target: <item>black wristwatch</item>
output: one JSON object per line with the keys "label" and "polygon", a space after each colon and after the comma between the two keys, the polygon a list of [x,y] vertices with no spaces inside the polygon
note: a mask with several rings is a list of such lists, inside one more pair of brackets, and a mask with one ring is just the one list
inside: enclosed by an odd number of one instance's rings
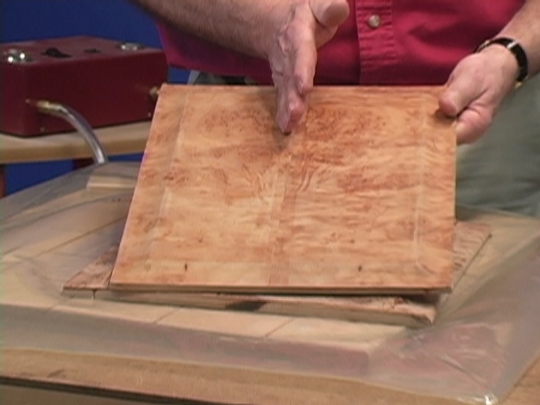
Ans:
{"label": "black wristwatch", "polygon": [[519,71],[518,75],[516,79],[519,82],[523,82],[527,78],[528,74],[528,59],[526,54],[524,50],[520,44],[516,41],[512,39],[504,37],[497,37],[488,40],[484,42],[478,47],[476,51],[477,53],[481,51],[487,47],[493,45],[499,45],[503,46],[509,50],[514,56],[518,64]]}

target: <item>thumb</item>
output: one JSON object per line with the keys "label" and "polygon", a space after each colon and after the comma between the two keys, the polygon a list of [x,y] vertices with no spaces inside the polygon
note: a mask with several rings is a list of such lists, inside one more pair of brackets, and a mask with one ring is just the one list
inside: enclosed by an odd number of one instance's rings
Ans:
{"label": "thumb", "polygon": [[447,116],[457,118],[456,127],[457,142],[459,144],[472,142],[478,139],[486,129],[490,121],[490,114],[483,101],[485,95],[468,79],[463,76],[459,76],[454,79],[450,80],[448,85],[444,92],[439,96],[439,105],[442,112]]}
{"label": "thumb", "polygon": [[310,0],[309,4],[312,12],[318,23],[327,28],[333,28],[339,26],[348,18],[350,10],[349,9],[349,5],[347,0]]}
{"label": "thumb", "polygon": [[479,139],[489,126],[491,121],[491,113],[487,108],[473,104],[462,112],[464,113],[459,116],[455,130],[458,144],[471,143]]}
{"label": "thumb", "polygon": [[462,64],[457,67],[450,77],[445,89],[439,97],[439,106],[441,111],[447,116],[457,118],[456,126],[457,144],[473,142],[478,139],[487,128],[490,122],[492,114],[489,105],[489,96],[482,84],[483,82],[480,78],[473,74],[467,74],[469,66]]}
{"label": "thumb", "polygon": [[463,75],[455,74],[450,79],[445,89],[439,98],[439,107],[443,113],[450,117],[456,117],[473,101],[480,97],[482,92],[478,87],[478,85],[472,80],[470,75]]}

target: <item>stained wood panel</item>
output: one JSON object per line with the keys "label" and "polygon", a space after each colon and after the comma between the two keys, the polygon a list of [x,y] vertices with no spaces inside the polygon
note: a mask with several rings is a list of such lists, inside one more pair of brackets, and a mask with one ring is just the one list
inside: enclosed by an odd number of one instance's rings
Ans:
{"label": "stained wood panel", "polygon": [[[431,324],[436,318],[440,297],[421,297],[411,298],[395,296],[327,297],[307,297],[274,295],[248,295],[197,293],[144,293],[131,292],[115,292],[113,296],[115,300],[157,304],[178,305],[211,309],[238,310],[262,313],[337,319],[402,325],[412,327]],[[458,222],[456,226],[453,250],[453,286],[456,286],[468,267],[490,236],[491,230],[488,225],[473,223]],[[96,260],[65,283],[64,290],[72,292],[81,291],[91,291],[99,297],[101,292],[106,292],[109,287],[109,282],[118,253],[118,246],[114,245]]]}
{"label": "stained wood panel", "polygon": [[410,88],[317,88],[310,99],[310,109],[300,127],[290,137],[280,134],[273,121],[274,90],[269,88],[249,87],[199,87],[165,86],[161,93],[118,257],[111,279],[111,289],[131,289],[234,292],[355,293],[416,293],[426,291],[448,291],[451,285],[454,214],[455,137],[449,121],[436,115],[437,101],[434,89]]}

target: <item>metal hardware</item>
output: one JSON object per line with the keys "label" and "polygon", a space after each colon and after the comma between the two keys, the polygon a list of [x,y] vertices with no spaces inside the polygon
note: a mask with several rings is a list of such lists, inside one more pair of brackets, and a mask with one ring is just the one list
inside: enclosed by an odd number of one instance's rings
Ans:
{"label": "metal hardware", "polygon": [[31,57],[23,51],[22,50],[14,49],[9,49],[8,51],[4,52],[4,59],[7,63],[14,64],[19,64],[28,63],[32,61]]}
{"label": "metal hardware", "polygon": [[151,88],[149,94],[152,100],[157,101],[158,97],[159,99],[160,88],[159,86],[155,86]]}
{"label": "metal hardware", "polygon": [[63,119],[72,125],[84,138],[86,142],[90,147],[92,151],[94,163],[101,165],[107,163],[108,159],[100,142],[89,123],[78,112],[67,106],[57,103],[41,100],[36,103],[36,106],[41,113],[52,115]]}
{"label": "metal hardware", "polygon": [[130,42],[124,42],[120,44],[119,47],[122,51],[127,51],[125,52],[132,51],[138,51],[144,48],[145,47],[141,44]]}

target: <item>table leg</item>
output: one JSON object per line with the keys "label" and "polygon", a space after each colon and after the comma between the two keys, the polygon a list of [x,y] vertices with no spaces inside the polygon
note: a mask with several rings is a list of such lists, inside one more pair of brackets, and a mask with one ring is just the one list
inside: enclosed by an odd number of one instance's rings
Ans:
{"label": "table leg", "polygon": [[0,198],[1,198],[5,197],[6,193],[7,184],[6,177],[5,165],[1,164],[0,165]]}

